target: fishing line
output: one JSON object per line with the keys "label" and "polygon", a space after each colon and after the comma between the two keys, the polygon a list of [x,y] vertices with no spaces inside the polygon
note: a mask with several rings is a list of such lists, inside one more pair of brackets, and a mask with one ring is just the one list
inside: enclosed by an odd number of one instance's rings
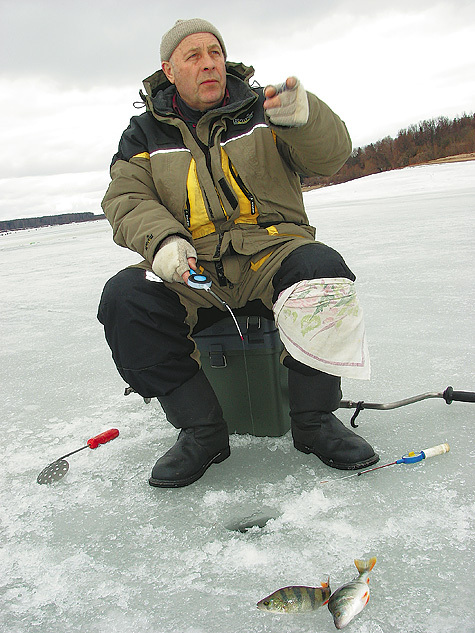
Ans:
{"label": "fishing line", "polygon": [[204,290],[210,294],[228,310],[233,320],[241,340],[243,352],[243,361],[245,373],[247,393],[250,416],[253,433],[255,433],[255,424],[252,409],[252,405],[249,374],[247,360],[244,337],[240,328],[236,317],[228,304],[211,290],[212,281],[204,274],[196,272],[190,268],[187,283],[191,288]]}

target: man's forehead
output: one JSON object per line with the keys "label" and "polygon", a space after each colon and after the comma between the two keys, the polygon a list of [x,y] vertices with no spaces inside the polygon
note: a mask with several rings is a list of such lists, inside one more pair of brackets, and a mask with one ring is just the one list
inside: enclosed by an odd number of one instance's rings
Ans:
{"label": "man's forehead", "polygon": [[209,49],[210,47],[217,46],[221,51],[221,47],[219,41],[213,34],[206,32],[198,32],[190,35],[186,37],[181,41],[176,50],[178,50],[183,53],[184,53],[190,50],[204,48],[202,47]]}

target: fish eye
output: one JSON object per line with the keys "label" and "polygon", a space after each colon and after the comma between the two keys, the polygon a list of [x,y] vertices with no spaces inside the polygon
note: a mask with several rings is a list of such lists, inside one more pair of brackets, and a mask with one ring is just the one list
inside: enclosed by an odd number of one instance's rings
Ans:
{"label": "fish eye", "polygon": [[264,606],[268,606],[270,605],[270,601],[265,601],[263,602]]}

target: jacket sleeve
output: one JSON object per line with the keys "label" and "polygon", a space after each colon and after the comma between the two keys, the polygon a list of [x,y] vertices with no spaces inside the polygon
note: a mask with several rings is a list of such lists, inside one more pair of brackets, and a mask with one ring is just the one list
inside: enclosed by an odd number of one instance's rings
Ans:
{"label": "jacket sleeve", "polygon": [[329,176],[337,172],[343,165],[351,154],[352,148],[351,140],[345,124],[327,105],[312,93],[307,92],[309,103],[309,117],[307,123],[300,127],[286,127],[273,125],[268,121],[277,138],[277,147],[282,157],[295,172],[305,176],[312,176],[316,175]]}
{"label": "jacket sleeve", "polygon": [[123,134],[119,146],[119,150],[113,159],[110,172],[111,181],[102,202],[102,208],[113,229],[113,238],[116,243],[139,254],[151,263],[157,248],[167,236],[179,234],[192,243],[191,234],[166,208],[161,202],[152,178],[150,159],[143,134],[132,123]]}

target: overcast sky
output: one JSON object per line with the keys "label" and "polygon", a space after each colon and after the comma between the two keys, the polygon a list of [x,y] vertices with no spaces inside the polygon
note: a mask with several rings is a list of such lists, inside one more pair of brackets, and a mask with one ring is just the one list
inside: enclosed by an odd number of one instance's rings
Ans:
{"label": "overcast sky", "polygon": [[314,0],[294,2],[287,0],[242,0],[238,2],[140,0],[0,0],[0,101],[2,124],[0,130],[0,219],[85,211],[100,212],[100,201],[107,186],[110,160],[130,117],[138,113],[133,106],[143,79],[159,68],[159,47],[162,34],[179,18],[203,17],[214,23],[224,36],[230,60],[243,62],[255,67],[255,79],[262,85],[281,81],[291,74],[299,77],[305,87],[327,102],[346,121],[355,147],[373,142],[421,120],[444,115],[451,117],[475,111],[475,2],[471,0],[397,0]]}

